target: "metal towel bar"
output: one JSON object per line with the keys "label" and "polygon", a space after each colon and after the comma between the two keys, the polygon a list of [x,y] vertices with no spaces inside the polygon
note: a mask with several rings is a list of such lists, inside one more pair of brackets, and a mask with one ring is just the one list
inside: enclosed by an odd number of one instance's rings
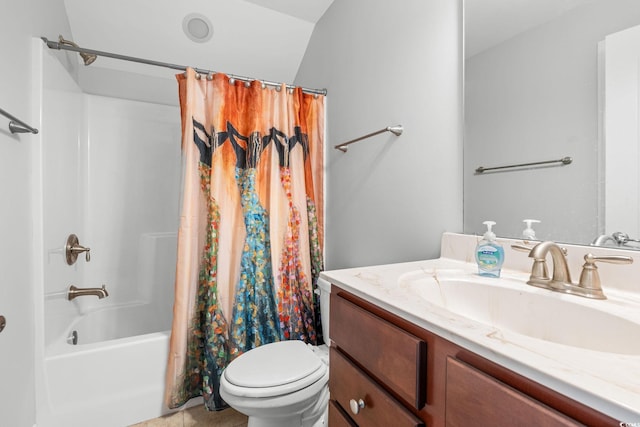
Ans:
{"label": "metal towel bar", "polygon": [[402,134],[403,130],[402,125],[397,125],[395,126],[389,126],[380,130],[376,131],[355,139],[337,145],[333,148],[343,151],[341,152],[347,152],[348,149],[345,147],[348,145],[359,141],[373,136],[385,132],[390,132],[398,136]]}
{"label": "metal towel bar", "polygon": [[566,165],[572,163],[572,158],[567,156],[562,158],[563,159],[544,161],[527,163],[510,165],[486,168],[481,166],[474,171],[479,174],[480,174],[486,171],[493,170],[522,167],[539,165],[556,163],[560,163]]}
{"label": "metal towel bar", "polygon": [[0,109],[0,114],[4,116],[10,120],[9,125],[9,130],[13,133],[28,133],[37,134],[38,130],[28,125],[14,116],[2,109]]}

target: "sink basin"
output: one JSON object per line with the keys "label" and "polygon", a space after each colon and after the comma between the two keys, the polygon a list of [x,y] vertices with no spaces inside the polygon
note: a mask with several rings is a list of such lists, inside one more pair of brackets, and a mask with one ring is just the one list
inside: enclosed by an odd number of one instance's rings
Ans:
{"label": "sink basin", "polygon": [[594,301],[571,295],[565,295],[529,286],[521,281],[510,279],[489,279],[468,273],[462,274],[445,274],[421,271],[404,274],[399,280],[399,285],[432,304],[462,317],[491,326],[503,331],[509,331],[529,337],[550,342],[602,352],[635,355],[640,355],[640,341],[633,338],[640,336],[640,324],[619,315],[608,312],[617,305],[610,301]]}

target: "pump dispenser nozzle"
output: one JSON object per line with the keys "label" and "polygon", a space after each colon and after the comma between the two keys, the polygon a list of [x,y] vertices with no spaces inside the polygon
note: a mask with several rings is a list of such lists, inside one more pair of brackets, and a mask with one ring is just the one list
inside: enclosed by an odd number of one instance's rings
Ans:
{"label": "pump dispenser nozzle", "polygon": [[536,240],[535,232],[532,227],[533,222],[534,223],[538,223],[542,222],[540,220],[532,219],[526,219],[522,221],[527,225],[527,226],[525,230],[523,230],[522,237],[527,240]]}
{"label": "pump dispenser nozzle", "polygon": [[487,230],[484,235],[483,238],[488,241],[494,241],[496,238],[495,232],[494,234],[491,227],[497,223],[494,221],[484,221],[483,224],[487,226]]}

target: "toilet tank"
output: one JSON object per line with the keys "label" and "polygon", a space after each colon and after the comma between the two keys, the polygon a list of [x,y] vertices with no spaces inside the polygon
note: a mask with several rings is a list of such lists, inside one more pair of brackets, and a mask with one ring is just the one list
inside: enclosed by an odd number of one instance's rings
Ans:
{"label": "toilet tank", "polygon": [[330,310],[329,306],[330,302],[331,284],[323,279],[319,277],[317,282],[318,288],[315,292],[319,293],[320,299],[321,323],[322,323],[323,337],[326,344],[330,343],[329,342],[329,314]]}

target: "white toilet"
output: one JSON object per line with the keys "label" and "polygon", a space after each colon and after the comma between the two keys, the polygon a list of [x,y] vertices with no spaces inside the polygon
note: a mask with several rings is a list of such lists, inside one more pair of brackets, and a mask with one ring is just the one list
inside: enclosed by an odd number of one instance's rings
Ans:
{"label": "white toilet", "polygon": [[[221,375],[220,393],[225,402],[236,410],[248,416],[248,427],[319,427],[328,425],[328,408],[329,394],[328,385],[329,373],[327,345],[311,346],[299,341],[294,340],[267,344],[248,351],[231,362]],[[329,306],[330,284],[319,278],[320,300],[324,341],[329,344]]]}

